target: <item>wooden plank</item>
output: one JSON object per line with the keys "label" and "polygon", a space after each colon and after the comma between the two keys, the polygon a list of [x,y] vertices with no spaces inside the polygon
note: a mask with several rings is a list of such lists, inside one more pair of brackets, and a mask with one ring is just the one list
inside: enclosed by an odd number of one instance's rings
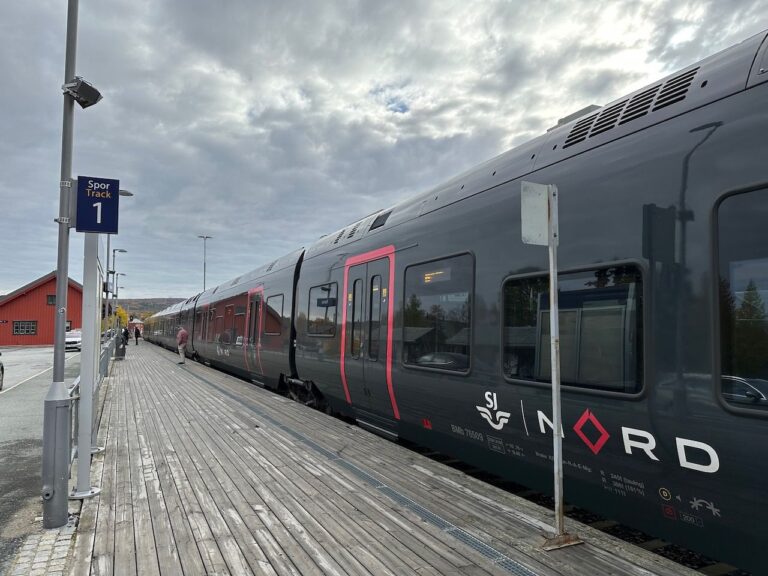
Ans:
{"label": "wooden plank", "polygon": [[[141,466],[141,475],[144,485],[143,489],[146,496],[157,564],[159,571],[165,574],[182,573],[183,569],[174,537],[171,523],[152,451],[149,444],[146,419],[136,391],[138,384],[139,378],[134,378],[128,384],[135,420],[135,435],[138,448]],[[141,544],[137,544],[138,555],[144,555],[145,547]],[[140,562],[138,571],[142,572],[142,563]]]}
{"label": "wooden plank", "polygon": [[[96,535],[98,514],[101,495],[92,498],[84,500],[77,529],[73,557],[69,564],[71,576],[89,575]],[[97,445],[105,446],[109,432],[109,423],[112,412],[113,403],[111,400],[114,387],[111,380],[105,380],[100,389],[98,406],[99,410],[98,422]],[[105,452],[92,456],[91,469],[92,484],[100,488],[104,484]]]}
{"label": "wooden plank", "polygon": [[161,534],[156,535],[153,526],[161,527],[168,522],[167,515],[158,514],[152,515],[146,483],[145,459],[148,455],[142,451],[138,430],[143,423],[143,413],[134,402],[132,391],[137,385],[135,370],[129,370],[123,386],[126,409],[127,442],[129,462],[133,517],[133,529],[136,553],[136,570],[139,575],[160,576],[160,564],[159,555],[163,554],[163,565],[181,572],[181,566],[175,553],[175,546],[168,542],[164,542]]}
{"label": "wooden plank", "polygon": [[119,407],[118,392],[121,375],[121,365],[117,364],[113,369],[114,380],[111,384],[113,388],[111,398],[109,430],[105,446],[103,480],[99,497],[99,508],[97,518],[96,531],[91,568],[91,573],[95,576],[112,576],[114,569],[114,544],[117,454],[120,429],[117,423],[119,416]]}
{"label": "wooden plank", "polygon": [[114,570],[122,575],[130,576],[137,574],[133,506],[132,500],[136,497],[131,493],[131,465],[129,457],[126,400],[127,361],[121,363],[121,381],[116,391],[117,409],[117,420],[114,427],[117,443],[116,459],[115,504],[114,555]]}

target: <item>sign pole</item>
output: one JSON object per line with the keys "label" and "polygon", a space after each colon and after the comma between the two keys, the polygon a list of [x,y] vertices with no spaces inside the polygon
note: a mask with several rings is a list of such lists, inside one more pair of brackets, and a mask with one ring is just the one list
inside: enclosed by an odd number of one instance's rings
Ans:
{"label": "sign pole", "polygon": [[548,198],[548,232],[550,295],[550,327],[552,394],[553,438],[555,515],[555,536],[559,537],[565,535],[564,522],[563,493],[562,446],[562,424],[560,378],[560,346],[559,323],[558,288],[557,248],[558,240],[558,192],[556,186],[550,184],[547,188]]}
{"label": "sign pole", "polygon": [[558,286],[557,247],[559,243],[558,190],[555,185],[545,185],[522,181],[521,190],[521,225],[522,239],[524,243],[538,245],[548,245],[549,251],[550,352],[551,361],[552,395],[553,449],[554,491],[555,505],[554,534],[547,538],[543,546],[543,550],[552,550],[581,543],[579,537],[565,533],[563,489],[562,414],[560,380],[560,352]]}
{"label": "sign pole", "polygon": [[90,472],[92,448],[93,400],[94,390],[98,372],[97,365],[100,348],[99,313],[99,297],[102,286],[99,275],[98,264],[98,251],[99,235],[95,233],[85,233],[84,249],[83,312],[80,393],[78,426],[77,459],[77,483],[71,494],[69,499],[83,499],[97,495],[101,490],[91,485]]}

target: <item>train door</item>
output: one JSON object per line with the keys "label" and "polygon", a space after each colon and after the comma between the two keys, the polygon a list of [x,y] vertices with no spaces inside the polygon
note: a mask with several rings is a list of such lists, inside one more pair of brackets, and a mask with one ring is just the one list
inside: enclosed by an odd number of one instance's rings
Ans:
{"label": "train door", "polygon": [[259,288],[249,291],[248,300],[248,308],[246,318],[248,332],[246,358],[246,369],[259,374],[263,374],[263,369],[261,363],[261,354],[263,323],[262,318],[263,294],[263,288]]}
{"label": "train door", "polygon": [[391,280],[394,263],[394,253],[386,250],[387,257],[381,258],[378,250],[370,261],[364,261],[367,255],[351,258],[345,267],[345,308],[343,313],[342,360],[343,381],[348,389],[348,399],[363,418],[373,416],[376,424],[392,427],[399,416],[392,386],[392,333]]}

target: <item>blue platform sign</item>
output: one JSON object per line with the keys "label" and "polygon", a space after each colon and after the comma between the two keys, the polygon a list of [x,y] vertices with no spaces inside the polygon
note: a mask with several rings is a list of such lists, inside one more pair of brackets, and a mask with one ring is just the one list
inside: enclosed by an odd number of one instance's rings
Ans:
{"label": "blue platform sign", "polygon": [[119,180],[83,176],[79,176],[77,191],[77,212],[76,231],[81,232],[91,232],[109,234],[118,234]]}

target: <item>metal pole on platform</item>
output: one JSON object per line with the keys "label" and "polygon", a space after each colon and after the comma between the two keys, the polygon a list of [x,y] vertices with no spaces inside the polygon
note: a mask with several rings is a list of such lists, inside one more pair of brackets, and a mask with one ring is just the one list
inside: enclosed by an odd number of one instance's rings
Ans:
{"label": "metal pole on platform", "polygon": [[547,551],[582,542],[576,536],[567,534],[564,525],[562,427],[562,415],[560,381],[560,348],[559,325],[557,247],[559,243],[558,190],[555,185],[545,185],[522,181],[521,190],[521,223],[522,241],[527,244],[547,245],[549,249],[550,350],[551,360],[552,395],[553,465],[555,507],[554,534],[548,537],[543,547]]}
{"label": "metal pole on platform", "polygon": [[[70,457],[70,399],[64,380],[67,309],[69,242],[69,231],[72,213],[70,203],[72,181],[71,177],[74,111],[74,97],[65,91],[63,109],[62,146],[59,199],[57,272],[56,277],[56,308],[54,341],[53,380],[44,402],[42,477],[43,525],[46,529],[65,525],[68,520],[68,504],[67,491]],[[68,8],[64,83],[68,84],[75,79],[78,9],[78,0],[69,0]]]}
{"label": "metal pole on platform", "polygon": [[126,253],[127,250],[119,248],[113,248],[112,251],[112,275],[113,281],[112,292],[114,297],[113,302],[113,312],[117,318],[117,325],[116,327],[119,331],[119,318],[117,315],[117,293],[118,291],[117,286],[118,280],[116,268],[116,253]]}
{"label": "metal pole on platform", "polygon": [[94,390],[98,373],[97,364],[100,353],[100,332],[98,328],[100,315],[98,309],[101,288],[98,270],[98,249],[99,233],[85,233],[83,296],[83,314],[81,367],[77,453],[77,484],[69,498],[74,499],[84,499],[98,494],[101,489],[91,486],[90,475]]}

